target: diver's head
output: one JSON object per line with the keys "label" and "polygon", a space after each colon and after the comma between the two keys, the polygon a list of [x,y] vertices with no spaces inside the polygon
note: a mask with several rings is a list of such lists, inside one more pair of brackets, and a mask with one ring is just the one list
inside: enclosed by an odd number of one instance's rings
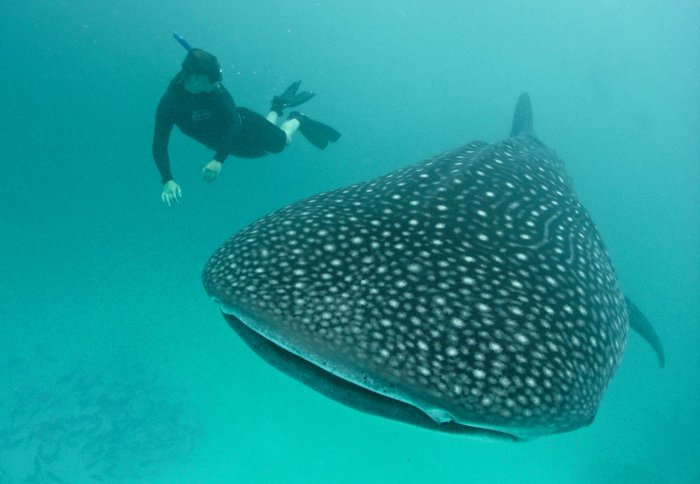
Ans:
{"label": "diver's head", "polygon": [[197,72],[193,72],[186,75],[183,72],[183,85],[186,90],[192,94],[208,93],[213,91],[217,85],[216,83],[211,83],[207,74]]}
{"label": "diver's head", "polygon": [[182,64],[182,76],[185,89],[194,94],[198,94],[202,92],[211,92],[222,79],[220,64],[215,56],[203,50],[194,48],[190,50]]}

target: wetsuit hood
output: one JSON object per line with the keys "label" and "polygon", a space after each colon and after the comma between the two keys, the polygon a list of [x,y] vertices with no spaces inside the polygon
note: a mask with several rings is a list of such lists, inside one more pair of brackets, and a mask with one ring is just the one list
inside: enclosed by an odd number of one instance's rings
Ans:
{"label": "wetsuit hood", "polygon": [[192,73],[202,73],[207,75],[210,82],[214,84],[222,81],[222,72],[220,64],[217,58],[213,55],[201,49],[193,48],[188,53],[182,64],[182,72],[184,77]]}

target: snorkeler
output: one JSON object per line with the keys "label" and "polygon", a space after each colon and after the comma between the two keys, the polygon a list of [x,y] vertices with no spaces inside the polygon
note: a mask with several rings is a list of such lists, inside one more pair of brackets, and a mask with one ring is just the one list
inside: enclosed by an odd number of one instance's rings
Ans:
{"label": "snorkeler", "polygon": [[222,84],[221,66],[215,56],[201,49],[193,48],[178,34],[174,34],[175,39],[188,51],[181,70],[170,83],[157,108],[153,145],[153,156],[163,182],[162,200],[170,206],[179,202],[183,192],[171,174],[168,146],[170,136],[174,124],[185,134],[215,151],[214,158],[201,170],[204,180],[211,182],[217,179],[223,163],[228,155],[247,158],[257,158],[269,153],[280,153],[291,140],[298,129],[314,146],[324,150],[329,142],[336,142],[340,136],[339,132],[327,125],[311,119],[304,114],[295,111],[278,127],[277,122],[286,108],[295,107],[311,99],[314,93],[304,91],[298,92],[301,81],[294,82],[279,96],[273,96],[270,111],[266,117],[242,107],[237,107],[231,95]]}

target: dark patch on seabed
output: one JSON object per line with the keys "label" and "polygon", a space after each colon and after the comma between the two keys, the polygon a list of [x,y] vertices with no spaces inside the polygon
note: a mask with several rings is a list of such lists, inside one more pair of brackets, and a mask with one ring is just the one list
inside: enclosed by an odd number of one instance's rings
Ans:
{"label": "dark patch on seabed", "polygon": [[63,483],[86,482],[117,482],[154,477],[177,459],[189,455],[202,434],[202,427],[193,406],[187,400],[184,390],[172,384],[167,377],[150,367],[115,360],[99,364],[83,361],[66,362],[50,357],[31,359],[14,357],[0,363],[3,386],[0,393],[0,482],[48,482]]}

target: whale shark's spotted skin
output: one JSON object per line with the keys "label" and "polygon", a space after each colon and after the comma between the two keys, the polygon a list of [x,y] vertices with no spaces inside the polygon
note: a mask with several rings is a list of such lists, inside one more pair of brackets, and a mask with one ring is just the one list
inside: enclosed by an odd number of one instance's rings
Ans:
{"label": "whale shark's spotted skin", "polygon": [[588,424],[593,419],[600,399],[622,356],[628,328],[627,310],[604,245],[587,212],[575,196],[557,154],[530,135],[520,135],[495,144],[477,142],[367,182],[308,198],[271,214],[245,228],[216,251],[205,268],[203,278],[207,292],[252,330],[287,350],[352,383],[419,408],[437,422],[450,422],[526,437],[569,430]]}

